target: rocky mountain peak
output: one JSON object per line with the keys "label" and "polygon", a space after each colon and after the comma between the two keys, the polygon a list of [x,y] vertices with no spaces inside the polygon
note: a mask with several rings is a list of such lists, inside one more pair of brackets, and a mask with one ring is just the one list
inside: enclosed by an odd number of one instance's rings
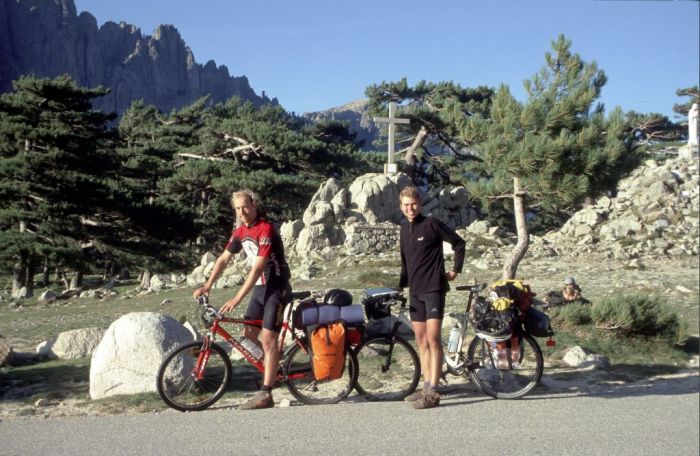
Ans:
{"label": "rocky mountain peak", "polygon": [[96,102],[96,108],[109,112],[123,113],[134,100],[142,99],[164,111],[188,105],[201,97],[209,94],[213,103],[237,96],[256,105],[278,102],[255,93],[244,76],[230,76],[228,67],[216,65],[212,60],[205,65],[197,64],[194,55],[174,25],[159,25],[152,35],[144,35],[138,27],[131,24],[108,21],[98,28],[97,21],[88,11],[77,14],[73,0],[0,0],[0,93],[12,90],[11,82],[22,75],[31,74],[48,77],[69,74],[81,85],[89,87],[104,86],[112,88],[112,92]]}

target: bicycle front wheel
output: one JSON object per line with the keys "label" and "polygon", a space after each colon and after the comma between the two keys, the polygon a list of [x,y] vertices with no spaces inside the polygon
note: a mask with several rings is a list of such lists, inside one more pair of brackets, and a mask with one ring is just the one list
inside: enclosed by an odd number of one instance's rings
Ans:
{"label": "bicycle front wheel", "polygon": [[174,409],[181,411],[193,411],[206,409],[222,397],[232,375],[232,368],[229,357],[223,349],[215,344],[204,344],[202,340],[184,345],[176,349],[167,356],[159,368],[157,376],[157,390],[164,402]]}
{"label": "bicycle front wheel", "polygon": [[357,391],[368,400],[379,401],[401,400],[415,391],[421,376],[419,359],[415,350],[407,341],[395,335],[393,342],[390,338],[381,337],[370,339],[364,342],[356,348],[355,353],[358,363],[358,378],[356,386]]}
{"label": "bicycle front wheel", "polygon": [[339,379],[322,381],[317,381],[314,377],[310,358],[308,352],[296,343],[290,349],[285,358],[284,367],[287,387],[293,396],[300,401],[308,405],[321,404],[329,404],[336,403],[347,397],[354,388],[357,380],[357,361],[353,352],[349,349],[346,354],[344,373]]}
{"label": "bicycle front wheel", "polygon": [[543,357],[540,347],[531,335],[524,334],[520,343],[521,352],[519,359],[515,359],[511,368],[499,369],[493,358],[493,353],[489,342],[476,336],[468,347],[467,360],[470,379],[486,394],[495,398],[504,399],[516,399],[522,397],[528,393],[538,384],[543,372]]}

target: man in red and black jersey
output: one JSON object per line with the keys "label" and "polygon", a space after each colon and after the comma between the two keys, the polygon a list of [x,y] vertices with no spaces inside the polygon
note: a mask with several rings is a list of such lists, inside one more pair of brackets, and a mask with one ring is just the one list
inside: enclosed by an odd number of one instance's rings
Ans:
{"label": "man in red and black jersey", "polygon": [[251,400],[241,405],[242,409],[268,408],[274,405],[271,392],[273,384],[277,377],[279,354],[277,338],[282,324],[285,297],[289,290],[290,271],[286,261],[281,237],[272,224],[259,215],[258,208],[259,199],[255,193],[249,190],[241,190],[233,194],[231,203],[241,224],[238,228],[234,229],[223,253],[218,257],[207,283],[193,292],[195,298],[208,293],[233,256],[241,251],[245,253],[251,269],[245,281],[234,297],[225,303],[220,309],[222,313],[230,311],[237,307],[248,293],[252,291],[250,300],[244,318],[251,320],[262,320],[262,329],[251,326],[245,326],[244,336],[260,346],[258,338],[262,334],[262,347],[264,354],[264,376],[262,388]]}
{"label": "man in red and black jersey", "polygon": [[[424,377],[424,387],[405,399],[413,403],[413,407],[419,409],[439,406],[440,396],[435,390],[442,372],[443,354],[441,339],[441,329],[445,306],[445,299],[449,281],[453,281],[462,270],[465,254],[465,241],[451,229],[434,217],[421,215],[422,205],[418,191],[414,186],[404,187],[400,194],[400,208],[407,219],[401,224],[400,237],[401,269],[399,288],[410,287],[409,302],[410,314]],[[454,254],[454,264],[451,271],[446,272],[443,254],[443,241],[451,244]]]}

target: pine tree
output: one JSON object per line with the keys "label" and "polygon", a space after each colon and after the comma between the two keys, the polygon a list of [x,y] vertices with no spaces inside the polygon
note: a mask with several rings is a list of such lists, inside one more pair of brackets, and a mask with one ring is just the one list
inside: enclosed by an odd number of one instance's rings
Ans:
{"label": "pine tree", "polygon": [[485,115],[488,111],[494,91],[490,87],[464,88],[457,84],[445,81],[437,83],[421,81],[411,88],[404,78],[397,82],[385,82],[368,86],[365,92],[370,101],[370,110],[373,114],[386,116],[388,102],[395,102],[401,105],[399,116],[411,120],[410,124],[399,126],[407,137],[399,141],[408,146],[402,149],[404,153],[404,164],[403,169],[417,184],[429,181],[434,185],[451,182],[452,157],[462,160],[474,159],[468,147],[460,138],[454,119],[478,114]]}
{"label": "pine tree", "polygon": [[506,86],[501,86],[497,91],[487,116],[477,115],[458,118],[457,123],[464,141],[477,151],[482,161],[470,166],[470,171],[481,178],[465,182],[472,195],[480,199],[484,206],[497,205],[502,201],[512,200],[518,241],[502,272],[503,278],[514,278],[520,261],[528,249],[529,233],[526,217],[528,207],[540,215],[549,213],[559,214],[570,211],[588,197],[593,197],[608,189],[639,162],[632,149],[632,143],[626,135],[624,117],[618,108],[606,120],[602,103],[594,106],[606,81],[605,73],[597,68],[596,62],[585,63],[578,54],[570,52],[571,42],[562,35],[552,43],[552,52],[545,55],[546,63],[540,72],[524,83],[528,97],[524,105],[517,101]]}
{"label": "pine tree", "polygon": [[35,268],[47,257],[59,264],[80,268],[82,259],[93,247],[86,229],[111,196],[109,181],[114,178],[116,167],[112,156],[108,153],[111,137],[106,125],[114,117],[91,110],[91,99],[106,94],[106,88],[86,89],[77,87],[68,77],[59,77],[54,80],[25,77],[13,83],[14,91],[0,96],[0,235],[0,259],[6,268],[11,264],[14,271],[13,294],[21,286],[26,287],[28,295],[32,294]]}

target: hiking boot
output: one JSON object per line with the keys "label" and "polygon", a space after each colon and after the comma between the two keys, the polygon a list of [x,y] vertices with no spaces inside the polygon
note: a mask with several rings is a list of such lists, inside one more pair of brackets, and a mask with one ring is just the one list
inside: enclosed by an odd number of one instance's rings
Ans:
{"label": "hiking boot", "polygon": [[420,398],[412,403],[412,407],[415,409],[421,409],[432,408],[438,406],[440,401],[440,396],[437,392],[429,391],[422,394]]}
{"label": "hiking boot", "polygon": [[409,395],[404,398],[404,401],[409,402],[414,402],[420,399],[423,393],[423,389],[418,389]]}
{"label": "hiking boot", "polygon": [[274,406],[274,402],[272,398],[272,393],[265,391],[258,391],[253,397],[239,406],[239,409],[244,410],[248,410],[270,408]]}

